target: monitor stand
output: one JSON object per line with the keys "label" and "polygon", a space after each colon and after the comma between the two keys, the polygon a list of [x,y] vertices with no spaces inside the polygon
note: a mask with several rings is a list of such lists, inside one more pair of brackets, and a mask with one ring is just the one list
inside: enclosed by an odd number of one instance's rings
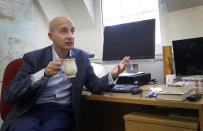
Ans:
{"label": "monitor stand", "polygon": [[138,71],[138,64],[129,64],[126,71],[128,73],[137,73]]}

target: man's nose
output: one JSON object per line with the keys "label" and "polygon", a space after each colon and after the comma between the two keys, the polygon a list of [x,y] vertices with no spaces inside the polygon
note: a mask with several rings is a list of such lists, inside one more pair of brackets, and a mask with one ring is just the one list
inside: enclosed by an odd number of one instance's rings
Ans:
{"label": "man's nose", "polygon": [[70,39],[73,38],[74,38],[74,36],[72,32],[68,32],[66,36],[66,38]]}

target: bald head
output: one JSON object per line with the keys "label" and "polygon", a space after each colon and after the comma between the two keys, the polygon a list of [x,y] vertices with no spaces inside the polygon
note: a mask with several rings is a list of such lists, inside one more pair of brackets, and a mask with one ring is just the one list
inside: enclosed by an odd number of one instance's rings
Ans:
{"label": "bald head", "polygon": [[53,44],[54,48],[58,55],[62,58],[66,58],[68,54],[68,51],[72,49],[74,45],[74,36],[75,28],[71,19],[64,17],[57,17],[52,20],[51,21],[49,25],[49,31],[48,36],[51,41],[53,41]]}
{"label": "bald head", "polygon": [[53,32],[56,30],[54,29],[58,29],[56,28],[63,24],[68,22],[73,24],[72,20],[68,18],[64,17],[57,17],[53,19],[52,19],[50,23],[49,24],[49,32]]}

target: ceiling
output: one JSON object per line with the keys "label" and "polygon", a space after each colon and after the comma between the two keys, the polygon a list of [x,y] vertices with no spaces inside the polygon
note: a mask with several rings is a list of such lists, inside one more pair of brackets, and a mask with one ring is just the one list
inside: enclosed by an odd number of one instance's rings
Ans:
{"label": "ceiling", "polygon": [[71,18],[74,22],[78,29],[83,30],[89,29],[95,26],[95,16],[94,12],[95,6],[95,1],[93,0],[37,0],[38,5],[39,5],[48,21],[50,21],[54,18],[59,16],[63,16]]}
{"label": "ceiling", "polygon": [[165,0],[167,11],[168,9],[168,12],[179,10],[193,7],[203,5],[203,0]]}

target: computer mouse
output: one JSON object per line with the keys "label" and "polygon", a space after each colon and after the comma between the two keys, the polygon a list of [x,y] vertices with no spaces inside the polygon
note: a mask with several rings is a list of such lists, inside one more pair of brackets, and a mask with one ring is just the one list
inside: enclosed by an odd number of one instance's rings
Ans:
{"label": "computer mouse", "polygon": [[201,94],[194,94],[186,98],[190,101],[196,101],[200,99],[201,98]]}
{"label": "computer mouse", "polygon": [[138,94],[142,92],[144,90],[137,88],[139,89],[134,89],[130,91],[132,95],[133,94]]}

